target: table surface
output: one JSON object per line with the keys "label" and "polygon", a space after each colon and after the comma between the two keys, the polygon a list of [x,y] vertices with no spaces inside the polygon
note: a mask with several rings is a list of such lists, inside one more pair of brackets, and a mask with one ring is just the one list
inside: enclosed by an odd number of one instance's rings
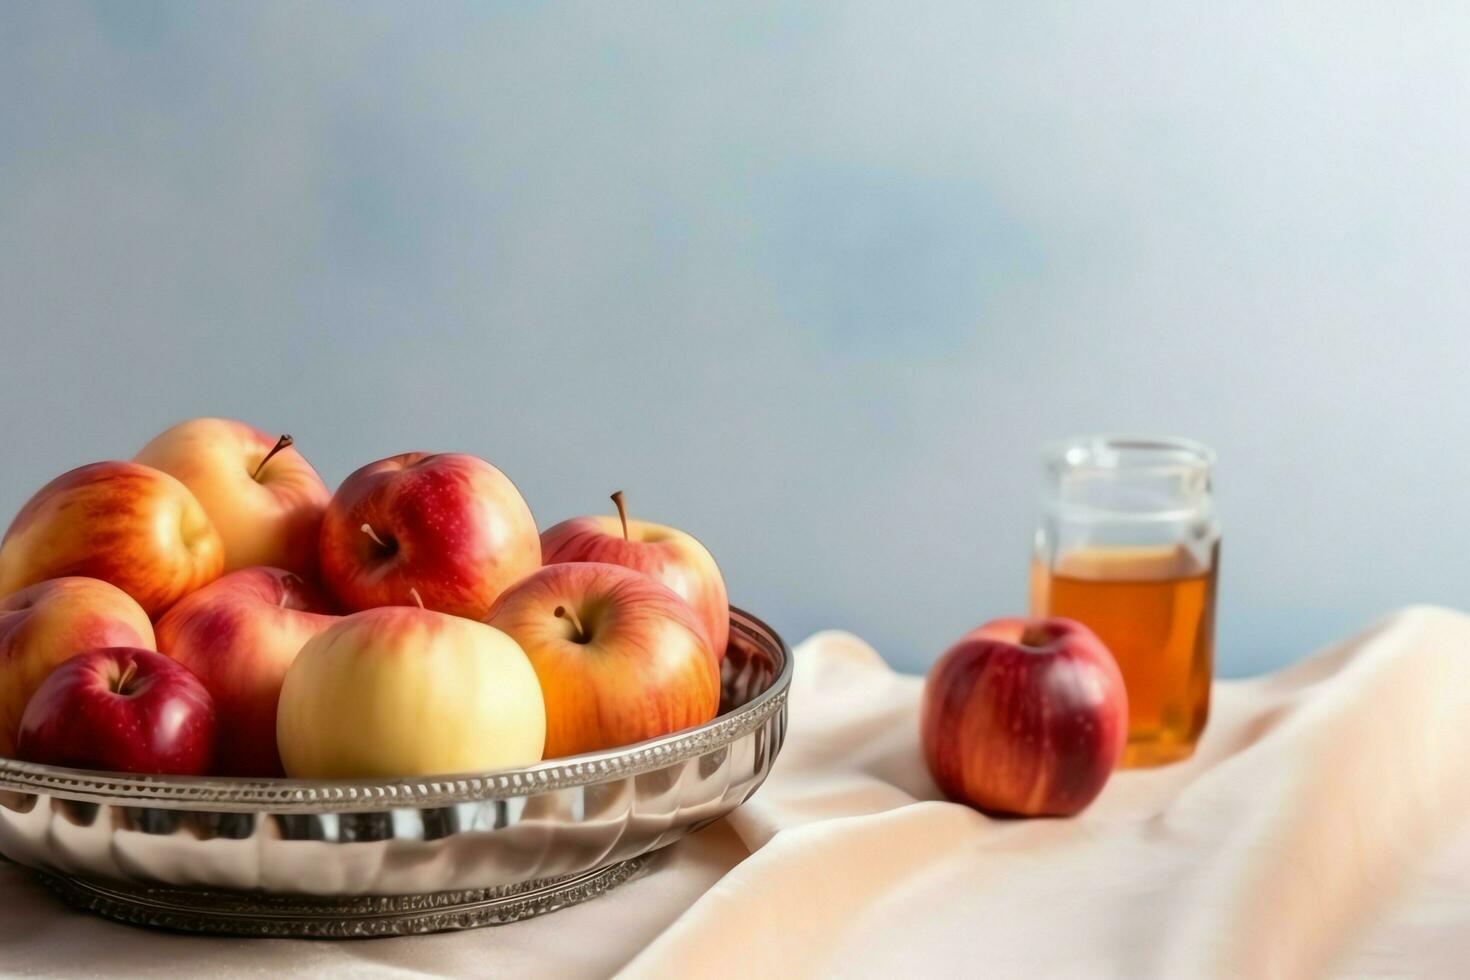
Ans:
{"label": "table surface", "polygon": [[1415,606],[1276,675],[1215,684],[1210,726],[1194,759],[1157,770],[1119,772],[1088,812],[1069,820],[995,820],[939,799],[918,753],[916,716],[921,679],[891,672],[875,651],[849,633],[821,633],[798,647],[788,743],[766,786],[736,814],[656,856],[647,874],[590,903],[513,925],[431,936],[344,942],[227,939],[142,931],[69,910],[15,865],[0,865],[0,973],[68,976],[272,976],[321,971],[353,976],[697,976],[912,975],[916,972],[1073,977],[1457,976],[1470,952],[1470,709],[1470,619],[1450,610]]}

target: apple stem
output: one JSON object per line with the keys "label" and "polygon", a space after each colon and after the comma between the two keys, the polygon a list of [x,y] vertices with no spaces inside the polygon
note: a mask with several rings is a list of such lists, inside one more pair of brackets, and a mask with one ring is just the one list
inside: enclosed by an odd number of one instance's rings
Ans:
{"label": "apple stem", "polygon": [[360,530],[372,539],[378,546],[386,549],[388,547],[384,541],[378,536],[368,523],[362,523]]}
{"label": "apple stem", "polygon": [[554,615],[568,620],[574,628],[573,641],[579,643],[586,643],[589,639],[581,623],[573,611],[564,606],[557,606],[554,611]]}
{"label": "apple stem", "polygon": [[621,521],[623,534],[625,541],[629,540],[628,522],[623,491],[619,490],[611,494],[611,499],[616,505],[619,517]]}
{"label": "apple stem", "polygon": [[114,688],[115,693],[122,695],[126,694],[126,688],[136,674],[137,666],[136,661],[130,661],[125,667]]}
{"label": "apple stem", "polygon": [[1022,645],[1030,647],[1039,647],[1044,646],[1048,643],[1050,636],[1043,627],[1038,624],[1031,624],[1024,629],[1019,641]]}
{"label": "apple stem", "polygon": [[288,434],[282,434],[273,448],[269,451],[256,468],[252,475],[252,479],[258,480],[262,471],[268,462],[279,452],[293,445],[294,441],[293,437]]}
{"label": "apple stem", "polygon": [[425,608],[423,601],[416,587],[410,587],[408,591],[410,595],[421,610]]}

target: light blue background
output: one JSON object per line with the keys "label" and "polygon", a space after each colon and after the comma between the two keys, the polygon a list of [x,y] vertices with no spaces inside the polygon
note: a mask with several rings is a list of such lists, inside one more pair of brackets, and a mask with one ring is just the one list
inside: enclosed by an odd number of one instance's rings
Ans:
{"label": "light blue background", "polygon": [[331,483],[385,453],[450,448],[483,454],[516,479],[543,525],[605,506],[607,492],[625,487],[635,513],[694,530],[722,561],[734,597],[797,639],[822,626],[851,628],[904,668],[920,669],[965,628],[1022,609],[1041,441],[1082,430],[1187,433],[1217,446],[1225,534],[1220,671],[1248,674],[1297,657],[1411,600],[1467,605],[1470,496],[1470,22],[1449,5],[969,4],[198,5],[10,3],[0,12],[0,508],[9,513],[56,471],[130,453],[165,424],[195,414],[227,414],[292,432]]}

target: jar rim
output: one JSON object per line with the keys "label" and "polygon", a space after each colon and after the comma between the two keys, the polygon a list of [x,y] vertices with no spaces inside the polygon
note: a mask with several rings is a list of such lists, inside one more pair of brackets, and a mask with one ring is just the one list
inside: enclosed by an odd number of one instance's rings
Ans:
{"label": "jar rim", "polygon": [[1201,442],[1183,437],[1118,434],[1100,434],[1073,437],[1046,444],[1042,454],[1046,467],[1057,472],[1077,473],[1082,471],[1107,472],[1152,473],[1211,471],[1217,459],[1215,451]]}

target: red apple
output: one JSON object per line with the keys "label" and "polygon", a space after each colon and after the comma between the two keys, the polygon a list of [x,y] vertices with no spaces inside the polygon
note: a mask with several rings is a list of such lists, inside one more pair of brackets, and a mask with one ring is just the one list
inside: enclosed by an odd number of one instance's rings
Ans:
{"label": "red apple", "polygon": [[132,647],[110,647],[85,652],[63,663],[43,682],[29,702],[22,719],[17,749],[18,757],[32,762],[85,769],[200,776],[209,770],[214,749],[216,721],[209,693],[186,668],[159,653]]}
{"label": "red apple", "polygon": [[320,555],[323,580],[341,603],[352,610],[421,603],[426,609],[481,620],[504,590],[541,566],[540,544],[533,515],[512,482],[490,463],[471,455],[410,453],[392,457],[361,467],[342,483],[328,506],[321,530]]}
{"label": "red apple", "polygon": [[190,489],[223,539],[225,572],[252,566],[280,567],[309,577],[315,574],[320,523],[331,493],[315,470],[293,446],[292,436],[269,434],[244,423],[222,418],[198,418],[175,425],[151,440],[134,459],[168,473]]}
{"label": "red apple", "polygon": [[563,521],[544,532],[541,537],[542,560],[548,565],[566,562],[602,562],[620,565],[638,571],[670,588],[688,603],[705,629],[715,655],[723,659],[729,635],[729,606],[725,582],[710,552],[694,536],[667,526],[627,518],[622,491],[612,494],[619,516],[586,516]]}
{"label": "red apple", "polygon": [[12,755],[25,705],[47,676],[60,664],[83,651],[106,646],[153,647],[155,636],[146,612],[127,593],[101,580],[82,577],[67,577],[44,581],[0,598],[0,755]]}
{"label": "red apple", "polygon": [[133,597],[151,617],[159,614],[179,598],[219,576],[223,565],[223,548],[219,535],[193,494],[174,477],[137,462],[111,461],[86,465],[57,477],[36,493],[17,514],[0,545],[0,596],[44,580],[66,576],[87,576],[109,582]]}
{"label": "red apple", "polygon": [[701,626],[686,603],[668,588],[623,566],[600,563],[564,563],[547,566],[503,595],[485,621],[510,635],[524,649],[541,683],[547,718],[545,754],[548,758],[617,747],[708,722],[717,713],[720,693],[719,666]]}
{"label": "red apple", "polygon": [[1078,622],[1061,618],[1028,621],[1014,618],[993,621],[966,635],[934,664],[925,683],[921,717],[921,738],[928,767],[941,790],[949,797],[994,814],[1071,816],[1083,810],[1100,792],[1120,758],[1127,738],[1128,704],[1123,679],[1112,655],[1093,632]]}
{"label": "red apple", "polygon": [[220,736],[215,769],[221,775],[274,777],[285,775],[276,746],[277,707],[281,686],[289,667],[307,641],[336,622],[324,598],[296,574],[275,568],[259,567],[235,571],[182,599],[156,623],[158,649],[190,670],[210,693],[217,713]]}

